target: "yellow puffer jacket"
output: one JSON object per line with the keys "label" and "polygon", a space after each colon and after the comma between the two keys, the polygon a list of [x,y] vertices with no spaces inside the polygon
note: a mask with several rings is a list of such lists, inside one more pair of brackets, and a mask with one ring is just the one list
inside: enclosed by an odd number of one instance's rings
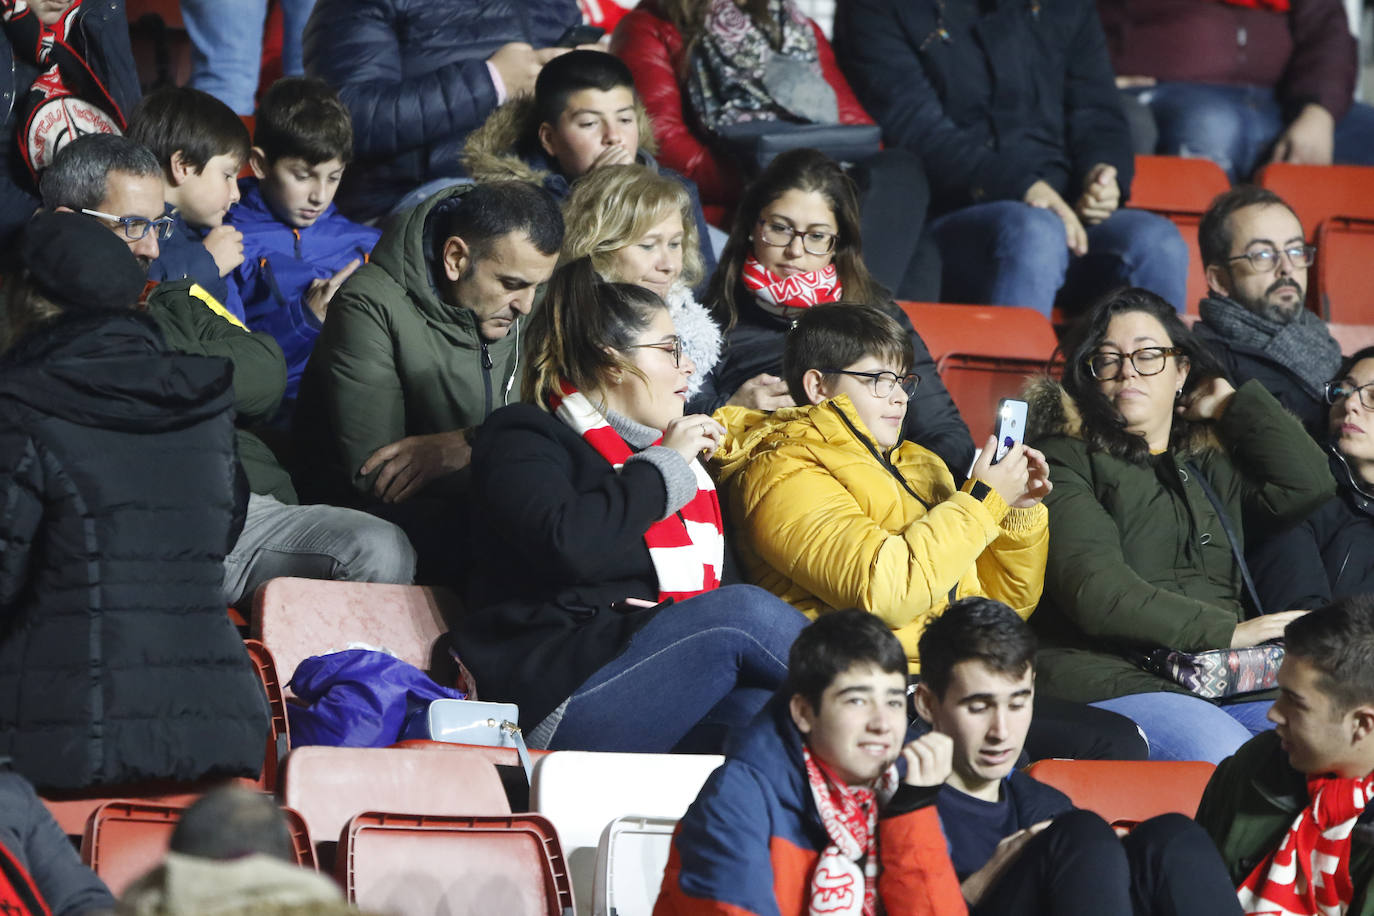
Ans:
{"label": "yellow puffer jacket", "polygon": [[972,482],[957,491],[951,474],[938,456],[914,443],[902,443],[886,458],[872,441],[846,395],[819,404],[766,413],[734,407],[721,408],[714,415],[729,431],[711,464],[726,495],[737,548],[748,580],[768,589],[811,617],[839,608],[858,607],[879,615],[895,632],[907,652],[911,673],[919,672],[918,641],[927,620],[939,614],[954,596],[984,595],[1007,603],[1025,619],[1041,597],[1048,544],[1048,513],[1043,505],[1011,510],[994,489],[980,499],[971,494]]}

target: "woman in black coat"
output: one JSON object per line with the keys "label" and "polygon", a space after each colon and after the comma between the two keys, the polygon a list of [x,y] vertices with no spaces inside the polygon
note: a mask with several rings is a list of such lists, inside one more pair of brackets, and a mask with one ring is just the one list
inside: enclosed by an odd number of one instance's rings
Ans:
{"label": "woman in black coat", "polygon": [[15,768],[39,787],[65,789],[153,780],[191,780],[218,775],[254,775],[261,766],[268,728],[266,698],[220,597],[224,556],[240,528],[246,494],[235,460],[230,366],[223,360],[169,353],[154,322],[130,308],[144,285],[143,273],[123,239],[87,216],[42,212],[28,225],[19,251],[26,267],[4,282],[12,343],[0,361],[0,756],[12,756]]}
{"label": "woman in black coat", "polygon": [[862,256],[859,210],[854,185],[835,162],[816,150],[801,149],[778,155],[744,194],[705,301],[727,336],[722,355],[688,408],[708,414],[727,403],[769,410],[794,405],[780,377],[785,333],[804,307],[828,301],[878,302],[911,335],[915,357],[910,370],[923,379],[907,410],[902,436],[941,456],[958,482],[963,480],[972,462],[974,447],[967,427],[939,377],[929,351],[906,315],[870,275]]}
{"label": "woman in black coat", "polygon": [[473,449],[474,518],[481,527],[469,581],[467,613],[452,635],[461,658],[475,675],[485,698],[517,702],[529,744],[557,749],[632,751],[718,751],[725,731],[749,722],[785,678],[788,649],[807,619],[780,599],[751,585],[721,585],[727,557],[719,500],[699,458],[712,454],[725,430],[707,415],[683,415],[688,379],[693,370],[662,299],[642,286],[599,283],[589,260],[583,257],[557,272],[533,324],[523,403],[496,410],[484,425]]}

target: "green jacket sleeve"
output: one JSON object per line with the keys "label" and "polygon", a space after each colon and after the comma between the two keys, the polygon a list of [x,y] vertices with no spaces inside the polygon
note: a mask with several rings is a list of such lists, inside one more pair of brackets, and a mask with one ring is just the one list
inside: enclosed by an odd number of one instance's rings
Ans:
{"label": "green jacket sleeve", "polygon": [[1050,545],[1046,570],[1046,592],[1057,608],[1089,638],[1194,651],[1229,646],[1238,619],[1232,611],[1161,588],[1144,579],[1127,562],[1121,544],[1120,530],[1095,493],[1089,454],[1081,442],[1060,437],[1046,441],[1041,447],[1049,462],[1053,489],[1045,501],[1049,509]]}

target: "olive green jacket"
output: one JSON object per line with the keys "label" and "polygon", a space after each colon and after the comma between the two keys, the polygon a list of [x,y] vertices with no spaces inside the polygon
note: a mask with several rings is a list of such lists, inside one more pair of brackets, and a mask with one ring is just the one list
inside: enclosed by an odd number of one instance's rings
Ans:
{"label": "olive green jacket", "polygon": [[373,451],[406,437],[475,428],[497,407],[520,400],[515,376],[521,319],[503,339],[488,343],[481,337],[473,311],[444,302],[435,286],[432,259],[436,240],[427,219],[437,208],[457,206],[470,185],[440,192],[394,220],[372,251],[371,262],[357,270],[336,293],[300,385],[293,428],[299,472],[295,478],[305,499],[352,506],[369,501],[376,474],[362,475],[359,470]]}
{"label": "olive green jacket", "polygon": [[[1218,766],[1204,793],[1195,818],[1212,837],[1222,856],[1234,885],[1238,885],[1276,850],[1299,812],[1309,803],[1305,776],[1290,766],[1275,732],[1267,732],[1253,738]],[[1365,812],[1353,832],[1349,871],[1356,892],[1346,916],[1374,916],[1374,896],[1370,886],[1374,876],[1374,809]]]}
{"label": "olive green jacket", "polygon": [[1323,452],[1268,392],[1253,380],[1239,388],[1223,416],[1187,447],[1136,463],[1093,450],[1080,437],[1077,408],[1056,383],[1046,382],[1031,390],[1033,444],[1047,456],[1053,489],[1048,498],[1050,537],[1044,597],[1031,621],[1043,638],[1037,666],[1037,686],[1049,695],[1087,703],[1134,693],[1183,689],[1142,669],[1126,657],[1132,653],[1162,647],[1191,651],[1229,647],[1236,625],[1244,619],[1242,578],[1217,514],[1192,469],[1205,476],[1224,505],[1237,537],[1243,537],[1243,521],[1300,520],[1332,495],[1334,487]]}
{"label": "olive green jacket", "polygon": [[190,279],[159,283],[145,301],[146,310],[159,326],[169,348],[188,354],[223,357],[232,364],[238,455],[252,492],[271,496],[288,505],[298,502],[291,478],[268,446],[247,428],[270,421],[280,405],[287,381],[286,363],[280,347],[269,334],[252,332],[221,317],[199,297],[207,294]]}

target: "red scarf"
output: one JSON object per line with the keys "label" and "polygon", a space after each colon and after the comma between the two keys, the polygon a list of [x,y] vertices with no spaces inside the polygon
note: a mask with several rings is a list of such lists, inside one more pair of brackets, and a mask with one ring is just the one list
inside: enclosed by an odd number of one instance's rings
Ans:
{"label": "red scarf", "polygon": [[[658,601],[687,599],[719,587],[724,555],[723,523],[715,485],[698,460],[689,462],[699,488],[693,498],[673,515],[652,524],[644,534],[659,585]],[[564,379],[560,384],[562,396],[554,395],[549,398],[550,411],[572,428],[617,470],[634,454],[630,448],[589,400]]]}
{"label": "red scarf", "polygon": [[0,913],[9,914],[13,916],[50,916],[50,910],[40,895],[31,877],[25,869],[6,847],[0,844]]}
{"label": "red scarf", "polygon": [[[878,805],[893,795],[898,781],[895,765],[889,766],[874,787],[852,787],[845,784],[828,765],[813,756],[804,744],[803,753],[812,796],[831,842],[821,855],[812,874],[807,915],[842,914],[846,916],[876,916],[877,906],[876,887],[878,871],[877,838]],[[861,896],[857,891],[861,883],[863,890]]]}
{"label": "red scarf", "polygon": [[1357,820],[1374,794],[1373,774],[1362,779],[1345,779],[1332,776],[1308,778],[1309,804],[1294,821],[1279,847],[1248,876],[1237,891],[1246,916],[1326,916],[1345,912],[1353,898],[1354,890],[1349,874],[1351,835]]}
{"label": "red scarf", "polygon": [[819,304],[839,301],[842,295],[842,286],[834,263],[821,270],[781,277],[768,270],[751,254],[746,257],[741,277],[744,286],[754,294],[760,306],[772,314],[790,318],[794,317],[788,310],[807,308]]}
{"label": "red scarf", "polygon": [[1252,9],[1256,9],[1285,14],[1290,11],[1290,0],[1217,0],[1228,4]]}
{"label": "red scarf", "polygon": [[44,25],[26,0],[0,0],[0,15],[8,39],[17,58],[39,68],[40,73],[26,95],[14,102],[19,115],[17,139],[23,160],[35,178],[66,144],[85,135],[99,133],[120,134],[127,126],[126,119],[104,85],[87,63],[84,31],[75,27],[82,0],[74,2],[54,25]]}

